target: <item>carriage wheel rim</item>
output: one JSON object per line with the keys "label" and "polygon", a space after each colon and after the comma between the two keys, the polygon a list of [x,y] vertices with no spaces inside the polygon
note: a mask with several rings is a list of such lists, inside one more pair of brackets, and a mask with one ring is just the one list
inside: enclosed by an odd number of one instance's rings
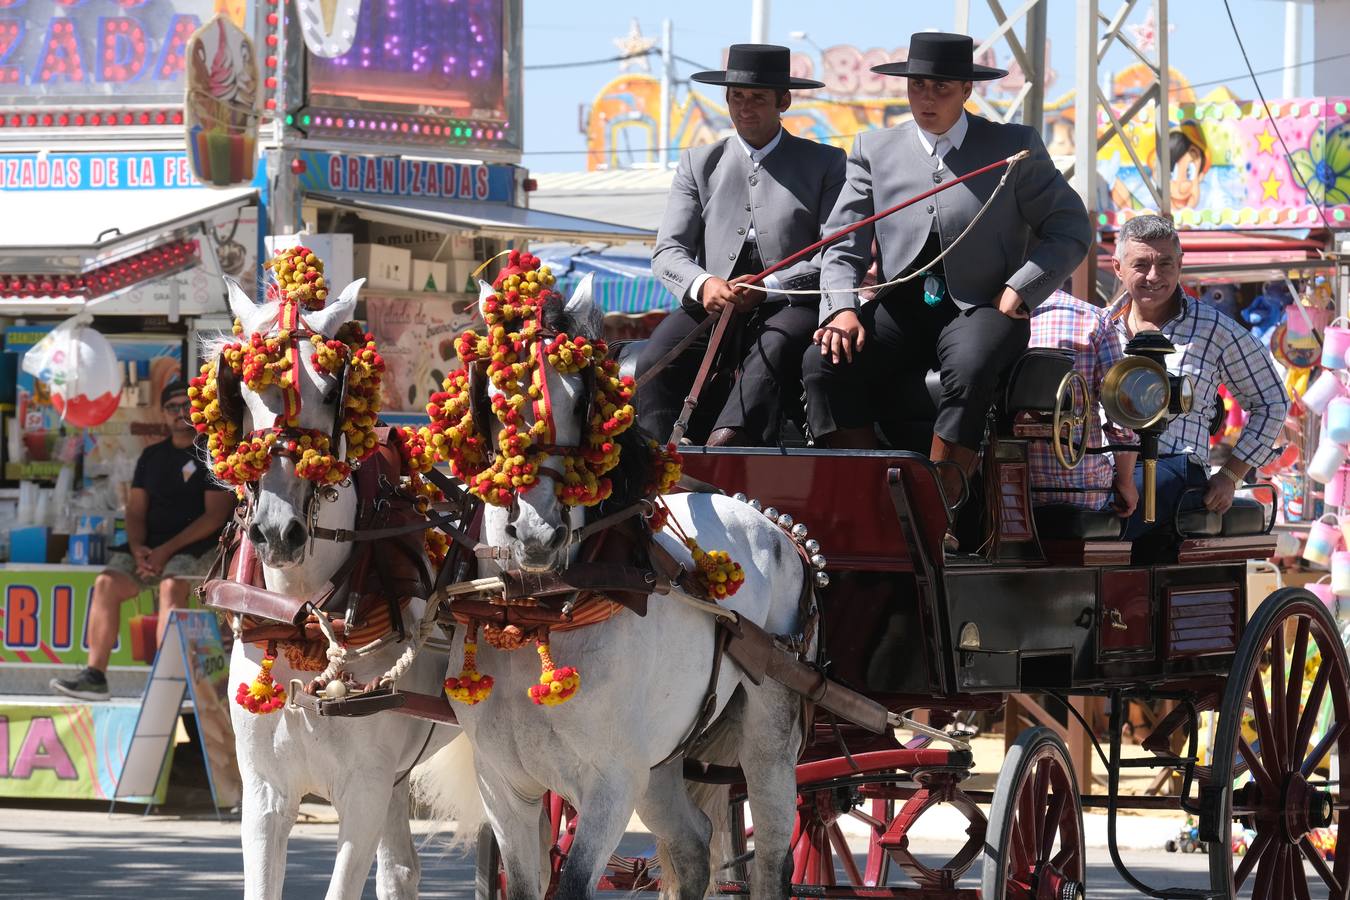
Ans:
{"label": "carriage wheel rim", "polygon": [[[1290,588],[1267,600],[1250,623],[1237,654],[1215,732],[1214,772],[1233,772],[1235,764],[1245,763],[1249,771],[1236,778],[1242,782],[1222,795],[1217,822],[1220,837],[1226,834],[1235,819],[1256,832],[1243,856],[1235,858],[1231,839],[1210,846],[1212,886],[1233,896],[1246,887],[1255,896],[1302,898],[1325,895],[1333,900],[1350,898],[1350,854],[1338,853],[1332,863],[1325,862],[1311,838],[1311,831],[1328,817],[1344,834],[1350,826],[1350,814],[1318,773],[1335,755],[1343,773],[1350,761],[1350,682],[1345,650],[1334,621],[1319,600],[1305,591]],[[1331,726],[1319,737],[1316,725],[1329,706]]]}

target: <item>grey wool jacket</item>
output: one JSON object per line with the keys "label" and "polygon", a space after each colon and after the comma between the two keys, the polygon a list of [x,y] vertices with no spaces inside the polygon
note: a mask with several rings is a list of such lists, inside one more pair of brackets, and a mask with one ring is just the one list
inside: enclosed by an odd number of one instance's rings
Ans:
{"label": "grey wool jacket", "polygon": [[[1007,184],[987,212],[942,263],[950,295],[961,305],[994,305],[1005,285],[1014,288],[1029,307],[1035,307],[1064,282],[1086,255],[1091,230],[1083,203],[1053,164],[1039,135],[1028,126],[999,124],[968,113],[968,129],[960,147],[947,151],[942,165],[925,149],[912,120],[889,129],[858,134],[847,160],[847,180],[825,229],[831,233],[972,171],[1026,149],[1032,156],[1018,163]],[[997,169],[946,190],[858,230],[825,249],[822,262],[820,321],[860,305],[855,292],[873,260],[873,240],[877,250],[877,282],[885,282],[928,260],[916,260],[936,221],[943,249],[951,245],[994,192],[1004,171]]]}
{"label": "grey wool jacket", "polygon": [[[727,279],[752,228],[763,264],[770,266],[819,239],[844,181],[846,156],[842,149],[800,138],[784,131],[778,145],[763,159],[757,172],[735,135],[709,145],[689,149],[681,155],[652,257],[652,270],[680,301],[693,302],[687,295],[694,280],[704,273]],[[821,257],[819,251],[776,272],[783,289],[818,289]]]}

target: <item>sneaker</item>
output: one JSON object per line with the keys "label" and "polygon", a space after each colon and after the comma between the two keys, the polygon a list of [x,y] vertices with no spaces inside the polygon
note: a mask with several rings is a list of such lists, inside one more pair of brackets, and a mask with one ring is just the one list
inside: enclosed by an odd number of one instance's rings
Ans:
{"label": "sneaker", "polygon": [[90,701],[107,701],[110,695],[106,678],[103,673],[86,667],[72,679],[52,678],[48,686],[55,692],[79,699]]}

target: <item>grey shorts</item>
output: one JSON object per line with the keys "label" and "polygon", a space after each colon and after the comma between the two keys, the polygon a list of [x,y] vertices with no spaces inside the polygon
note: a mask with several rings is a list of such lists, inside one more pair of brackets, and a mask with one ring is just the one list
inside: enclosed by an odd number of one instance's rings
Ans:
{"label": "grey shorts", "polygon": [[135,561],[131,554],[118,551],[111,552],[104,568],[127,575],[144,589],[157,590],[160,582],[168,578],[200,579],[207,574],[219,551],[212,549],[199,556],[182,553],[175,554],[166,564],[160,576],[147,580],[138,574]]}

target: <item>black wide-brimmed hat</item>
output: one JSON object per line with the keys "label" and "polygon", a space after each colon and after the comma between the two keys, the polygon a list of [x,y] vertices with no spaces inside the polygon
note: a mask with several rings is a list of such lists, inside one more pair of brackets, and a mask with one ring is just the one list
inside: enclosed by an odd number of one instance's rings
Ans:
{"label": "black wide-brimmed hat", "polygon": [[698,72],[689,77],[702,83],[734,87],[759,88],[780,90],[820,88],[824,86],[822,82],[790,76],[790,52],[788,48],[776,45],[756,44],[733,44],[728,48],[727,69]]}
{"label": "black wide-brimmed hat", "polygon": [[873,66],[870,71],[884,75],[960,81],[982,81],[998,79],[1008,75],[1007,71],[974,63],[974,47],[972,38],[967,35],[937,32],[920,32],[912,35],[906,61]]}

